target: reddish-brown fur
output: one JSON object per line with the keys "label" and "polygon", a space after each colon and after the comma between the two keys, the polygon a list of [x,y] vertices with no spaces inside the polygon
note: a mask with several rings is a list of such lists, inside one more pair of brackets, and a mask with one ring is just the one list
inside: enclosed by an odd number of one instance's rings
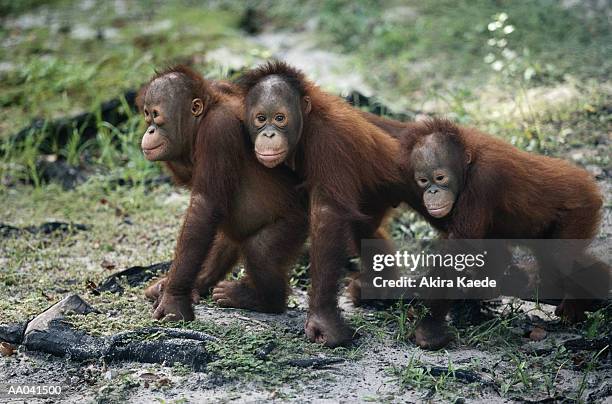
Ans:
{"label": "reddish-brown fur", "polygon": [[398,138],[408,129],[413,128],[418,128],[419,123],[414,121],[400,121],[383,116],[380,116],[370,112],[359,110],[360,114],[367,120],[393,137]]}
{"label": "reddish-brown fur", "polygon": [[[459,143],[471,157],[471,161],[466,167],[466,180],[451,217],[440,219],[428,218],[433,226],[454,238],[546,238],[591,239],[596,235],[601,216],[602,196],[595,182],[587,172],[560,159],[528,153],[512,146],[501,140],[473,129],[464,128],[445,120],[423,121],[420,126],[411,128],[400,136],[405,157],[426,136],[433,133],[446,133],[449,141]],[[410,159],[404,159],[403,168],[406,178],[413,179]],[[419,193],[416,184],[411,181],[412,192]]]}
{"label": "reddish-brown fur", "polygon": [[[421,196],[423,192],[416,184],[410,154],[431,134],[443,134],[446,142],[456,145],[469,157],[469,163],[464,165],[464,181],[450,216],[439,219],[429,216],[422,203],[417,209],[428,221],[446,237],[461,239],[584,239],[585,243],[576,251],[567,251],[566,260],[579,260],[590,240],[596,235],[601,216],[602,197],[596,183],[587,172],[559,159],[528,153],[512,146],[501,140],[472,129],[461,127],[445,120],[431,120],[412,127],[400,135],[404,158],[402,169],[411,186],[410,193]],[[440,325],[448,311],[449,301],[436,301],[431,304],[432,315],[417,332],[417,343],[426,348],[439,348],[449,341],[442,337],[444,331]],[[571,321],[584,319],[584,302],[566,299],[557,309],[557,313]],[[553,267],[555,262],[542,262],[548,259],[545,251],[534,251],[542,266]],[[495,258],[501,264],[507,263],[511,257],[508,251],[498,251]],[[600,274],[604,283],[609,279],[609,269],[603,265]],[[565,285],[566,294],[572,296],[572,285]]]}
{"label": "reddish-brown fur", "polygon": [[300,97],[310,97],[311,110],[304,118],[304,124],[299,142],[295,148],[293,160],[289,163],[303,180],[310,197],[311,274],[312,280],[309,305],[310,311],[305,328],[308,338],[333,346],[346,342],[352,337],[352,333],[341,318],[337,304],[338,282],[349,250],[363,238],[372,238],[389,208],[400,202],[399,186],[401,179],[398,162],[399,142],[366,120],[363,115],[340,98],[321,91],[318,86],[306,79],[302,73],[281,62],[272,62],[245,74],[239,82],[246,92],[268,76],[278,76],[290,84]]}
{"label": "reddish-brown fur", "polygon": [[[142,90],[139,100],[141,106],[149,85],[159,78],[171,74],[179,74],[189,86],[188,96],[204,100],[205,111],[196,132],[180,134],[191,138],[191,147],[180,161],[165,162],[178,183],[192,189],[191,199],[178,240],[174,260],[155,313],[155,318],[193,319],[192,292],[194,288],[203,293],[217,284],[212,295],[221,305],[246,308],[262,311],[279,312],[285,310],[288,291],[288,268],[302,246],[306,236],[307,224],[305,201],[296,188],[297,182],[293,173],[285,167],[270,170],[260,165],[253,155],[241,122],[243,107],[241,98],[228,85],[208,82],[193,70],[180,66],[158,73]],[[245,261],[247,275],[239,281],[225,281],[218,284],[231,269],[241,255]]]}

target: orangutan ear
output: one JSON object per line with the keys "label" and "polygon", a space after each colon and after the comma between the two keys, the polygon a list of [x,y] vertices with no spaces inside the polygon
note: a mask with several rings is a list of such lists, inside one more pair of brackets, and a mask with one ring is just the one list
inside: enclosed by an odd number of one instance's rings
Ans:
{"label": "orangutan ear", "polygon": [[304,115],[308,115],[310,113],[311,109],[311,98],[308,96],[304,96],[302,99],[302,107],[303,113]]}
{"label": "orangutan ear", "polygon": [[470,151],[466,151],[465,154],[466,164],[470,164],[472,161],[472,153]]}
{"label": "orangutan ear", "polygon": [[204,109],[204,104],[203,100],[199,98],[196,98],[192,100],[191,108],[191,112],[193,116],[197,117],[201,115],[203,113]]}

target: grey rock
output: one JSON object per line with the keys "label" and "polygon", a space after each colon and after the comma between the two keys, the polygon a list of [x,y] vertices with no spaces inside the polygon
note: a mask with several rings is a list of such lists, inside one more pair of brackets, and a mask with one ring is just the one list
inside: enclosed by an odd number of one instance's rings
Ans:
{"label": "grey rock", "polygon": [[22,323],[0,324],[0,341],[3,341],[16,344],[21,343],[25,330],[27,323]]}
{"label": "grey rock", "polygon": [[40,351],[61,356],[68,356],[80,360],[95,358],[97,353],[103,350],[104,342],[81,331],[75,330],[63,321],[65,315],[70,313],[85,314],[96,312],[97,311],[77,294],[71,294],[49,308],[29,322],[26,328],[22,344],[29,350]]}
{"label": "grey rock", "polygon": [[25,331],[25,338],[27,339],[28,335],[37,332],[45,332],[50,327],[50,323],[54,320],[62,320],[66,314],[87,314],[96,312],[96,310],[85,301],[78,294],[71,294],[49,308],[30,321]]}

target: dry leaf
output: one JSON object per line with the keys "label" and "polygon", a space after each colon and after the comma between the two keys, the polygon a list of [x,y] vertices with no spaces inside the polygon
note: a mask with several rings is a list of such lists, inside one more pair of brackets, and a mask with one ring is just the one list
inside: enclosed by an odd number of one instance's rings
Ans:
{"label": "dry leaf", "polygon": [[14,354],[15,350],[15,346],[7,342],[1,342],[0,345],[0,354],[3,356],[10,356]]}
{"label": "dry leaf", "polygon": [[106,269],[107,270],[112,270],[116,268],[116,264],[109,260],[105,259],[103,259],[103,261],[101,263],[102,268]]}
{"label": "dry leaf", "polygon": [[146,373],[142,373],[139,377],[144,380],[150,381],[154,381],[160,378],[159,377],[159,376],[153,373],[149,372],[144,372]]}
{"label": "dry leaf", "polygon": [[92,293],[97,296],[98,295],[100,295],[100,293],[97,289],[97,287],[98,287],[96,283],[90,280],[87,280],[85,285],[88,291]]}

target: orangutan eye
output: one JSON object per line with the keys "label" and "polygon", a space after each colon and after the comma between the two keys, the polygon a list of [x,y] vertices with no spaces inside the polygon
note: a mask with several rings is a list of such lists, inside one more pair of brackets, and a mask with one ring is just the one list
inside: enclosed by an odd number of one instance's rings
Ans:
{"label": "orangutan eye", "polygon": [[419,178],[418,181],[421,185],[423,185],[427,184],[428,180],[425,178]]}
{"label": "orangutan eye", "polygon": [[149,116],[149,112],[146,108],[144,111],[145,116],[148,117]]}
{"label": "orangutan eye", "polygon": [[257,121],[261,123],[265,122],[266,121],[266,117],[262,114],[260,114],[256,116]]}
{"label": "orangutan eye", "polygon": [[159,116],[159,112],[157,110],[153,110],[153,118],[157,118]]}
{"label": "orangutan eye", "polygon": [[436,176],[436,181],[440,182],[444,180],[445,178],[445,176],[443,175],[440,175]]}
{"label": "orangutan eye", "polygon": [[275,121],[279,122],[280,123],[284,121],[285,120],[285,116],[282,114],[277,114],[275,117]]}

